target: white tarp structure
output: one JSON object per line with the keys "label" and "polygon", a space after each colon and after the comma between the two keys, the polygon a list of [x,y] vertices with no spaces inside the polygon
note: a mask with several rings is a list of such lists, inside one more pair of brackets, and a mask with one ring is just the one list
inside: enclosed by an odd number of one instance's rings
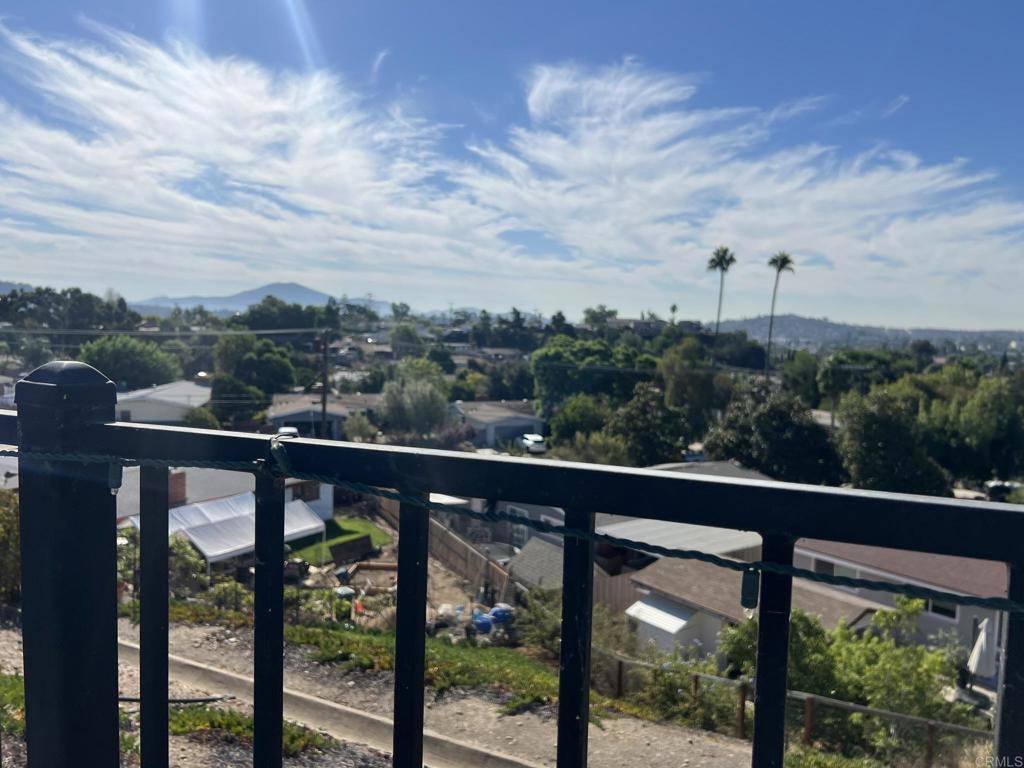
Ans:
{"label": "white tarp structure", "polygon": [[[208,563],[214,563],[253,552],[255,548],[255,497],[253,491],[232,496],[178,507],[169,510],[168,530],[170,535],[180,533],[186,536]],[[325,536],[325,523],[303,500],[293,500],[285,504],[285,543],[317,534]],[[139,517],[134,516],[131,522],[139,528]]]}
{"label": "white tarp structure", "polygon": [[646,595],[627,608],[625,612],[630,618],[648,625],[674,636],[684,629],[692,618],[694,612],[685,607],[657,595]]}
{"label": "white tarp structure", "polygon": [[[988,627],[989,619],[982,620],[978,627],[978,635],[975,641],[967,663],[967,667],[970,672],[975,675],[988,676],[994,673],[994,668],[982,668],[983,662],[988,660]],[[992,667],[995,665],[985,664],[984,667]]]}

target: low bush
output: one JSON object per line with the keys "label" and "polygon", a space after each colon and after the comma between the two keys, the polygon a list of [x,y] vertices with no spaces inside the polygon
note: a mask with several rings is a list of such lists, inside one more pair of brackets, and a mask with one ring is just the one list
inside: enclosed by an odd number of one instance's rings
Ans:
{"label": "low bush", "polygon": [[[169,714],[169,729],[171,734],[180,735],[208,731],[217,732],[229,738],[246,743],[252,743],[254,724],[253,717],[235,710],[219,708],[206,705],[191,705],[172,709]],[[283,727],[283,751],[285,756],[292,757],[312,748],[323,749],[335,744],[331,738],[321,733],[284,720]]]}

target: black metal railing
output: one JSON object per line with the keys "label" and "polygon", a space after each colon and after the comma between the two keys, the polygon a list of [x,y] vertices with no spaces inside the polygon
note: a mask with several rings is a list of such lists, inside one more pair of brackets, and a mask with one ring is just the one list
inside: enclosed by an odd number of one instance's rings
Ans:
{"label": "black metal railing", "polygon": [[[256,574],[254,631],[255,767],[281,766],[283,695],[283,480],[267,436],[114,422],[115,386],[96,370],[77,363],[52,363],[35,371],[16,388],[17,415],[0,414],[0,443],[19,446],[26,735],[29,766],[116,766],[118,761],[117,662],[114,528],[116,513],[109,466],[77,455],[122,457],[141,464],[141,745],[144,768],[167,766],[167,489],[169,465],[242,463],[256,476]],[[401,492],[394,724],[394,766],[422,767],[428,506],[414,503],[431,492],[563,507],[568,528],[592,532],[595,511],[760,532],[764,562],[791,567],[795,540],[807,537],[1007,562],[1009,599],[1024,603],[1024,513],[1016,506],[642,470],[294,438],[286,443],[291,471],[298,475],[325,475]],[[565,540],[557,757],[560,768],[586,766],[589,711],[593,542],[575,536]],[[782,766],[785,747],[786,674],[792,575],[764,572],[761,578],[752,761],[756,767]],[[1010,611],[1005,622],[995,753],[1002,760],[1024,756],[1024,613]]]}

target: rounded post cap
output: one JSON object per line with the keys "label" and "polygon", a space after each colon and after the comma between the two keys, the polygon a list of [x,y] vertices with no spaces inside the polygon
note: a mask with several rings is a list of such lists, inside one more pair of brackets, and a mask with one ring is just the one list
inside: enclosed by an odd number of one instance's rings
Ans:
{"label": "rounded post cap", "polygon": [[54,361],[39,367],[34,370],[25,378],[17,383],[15,389],[15,404],[56,404],[62,402],[77,404],[112,404],[116,402],[116,385],[98,370],[84,363],[76,361]]}

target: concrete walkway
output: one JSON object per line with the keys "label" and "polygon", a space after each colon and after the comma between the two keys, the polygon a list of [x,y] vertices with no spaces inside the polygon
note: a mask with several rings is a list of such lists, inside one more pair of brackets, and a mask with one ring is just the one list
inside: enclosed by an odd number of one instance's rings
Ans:
{"label": "concrete walkway", "polygon": [[[381,751],[391,753],[393,722],[387,718],[348,707],[286,688],[283,693],[285,718],[324,732],[339,740],[365,745]],[[424,762],[432,768],[543,768],[517,758],[492,753],[424,729]],[[195,689],[228,694],[249,704],[253,703],[253,682],[251,678],[174,655],[169,655],[169,676],[172,680]],[[137,666],[139,662],[139,648],[137,644],[122,640],[119,644],[119,660]]]}

